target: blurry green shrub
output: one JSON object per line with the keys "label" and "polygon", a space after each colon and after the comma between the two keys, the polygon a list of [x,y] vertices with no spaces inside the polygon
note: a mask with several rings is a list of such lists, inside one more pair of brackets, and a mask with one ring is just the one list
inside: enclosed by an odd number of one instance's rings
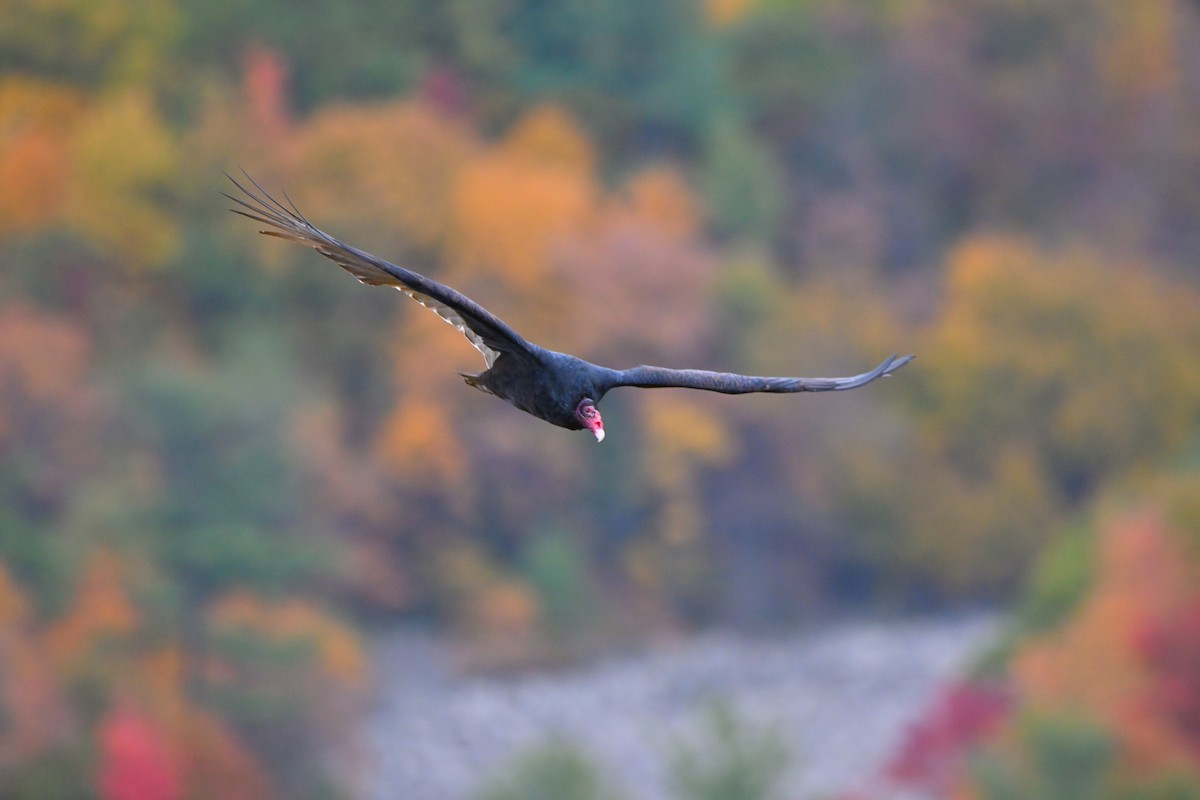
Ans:
{"label": "blurry green shrub", "polygon": [[534,537],[525,544],[520,559],[520,571],[533,588],[538,598],[544,623],[555,637],[578,635],[594,617],[595,597],[587,557],[578,540],[564,529],[550,529]]}
{"label": "blurry green shrub", "polygon": [[516,760],[503,775],[478,795],[479,800],[619,800],[620,795],[607,785],[596,768],[582,751],[568,742],[561,741],[548,743],[527,752]]}
{"label": "blurry green shrub", "polygon": [[744,125],[732,118],[725,118],[715,122],[708,136],[706,158],[702,167],[701,182],[712,224],[717,233],[734,240],[770,242],[778,230],[784,208],[785,194],[781,167],[770,148],[764,144]]}
{"label": "blurry green shrub", "polygon": [[772,728],[758,728],[739,718],[727,704],[718,701],[707,708],[705,723],[698,740],[678,742],[670,761],[671,778],[676,795],[683,800],[766,800],[780,796],[779,782],[789,761],[787,749],[779,733]]}

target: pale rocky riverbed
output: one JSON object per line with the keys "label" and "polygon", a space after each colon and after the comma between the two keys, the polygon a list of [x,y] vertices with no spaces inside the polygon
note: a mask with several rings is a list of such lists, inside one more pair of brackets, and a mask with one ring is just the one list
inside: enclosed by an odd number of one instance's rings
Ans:
{"label": "pale rocky riverbed", "polygon": [[505,677],[456,675],[446,648],[430,636],[401,632],[381,638],[374,654],[378,691],[365,731],[366,761],[357,771],[365,800],[468,800],[514,756],[553,739],[575,743],[630,800],[672,800],[665,766],[674,745],[703,725],[713,700],[724,702],[751,729],[773,726],[793,757],[784,778],[785,798],[819,798],[860,786],[892,752],[906,728],[944,682],[956,676],[995,636],[1000,625],[995,617],[973,616],[903,621],[843,623],[812,631],[767,638],[715,632],[571,668]]}

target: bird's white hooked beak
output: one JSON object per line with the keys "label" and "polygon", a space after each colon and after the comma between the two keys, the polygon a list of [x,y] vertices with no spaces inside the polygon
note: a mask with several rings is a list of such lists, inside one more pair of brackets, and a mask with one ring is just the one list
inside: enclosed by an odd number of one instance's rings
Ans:
{"label": "bird's white hooked beak", "polygon": [[597,442],[603,441],[605,434],[602,417],[591,398],[584,398],[577,406],[575,414],[577,420],[582,427],[590,431],[595,435]]}

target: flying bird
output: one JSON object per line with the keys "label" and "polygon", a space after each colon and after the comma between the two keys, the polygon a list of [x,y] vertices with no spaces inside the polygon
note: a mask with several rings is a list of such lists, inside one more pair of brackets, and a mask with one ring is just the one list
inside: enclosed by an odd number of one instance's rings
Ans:
{"label": "flying bird", "polygon": [[598,404],[611,389],[622,387],[655,388],[676,387],[732,394],[840,391],[860,387],[905,365],[913,356],[891,356],[873,369],[855,376],[835,378],[763,377],[698,370],[642,366],[621,370],[600,366],[568,354],[551,351],[527,341],[505,322],[457,290],[417,273],[381,259],[342,242],[312,225],[285,194],[286,205],[272,197],[248,174],[252,190],[228,175],[243,197],[222,193],[241,208],[229,209],[266,226],[259,232],[309,246],[369,286],[394,286],[459,330],[483,356],[487,369],[475,374],[460,373],[469,385],[508,401],[513,406],[552,424],[572,430],[588,430],[601,442],[606,435]]}

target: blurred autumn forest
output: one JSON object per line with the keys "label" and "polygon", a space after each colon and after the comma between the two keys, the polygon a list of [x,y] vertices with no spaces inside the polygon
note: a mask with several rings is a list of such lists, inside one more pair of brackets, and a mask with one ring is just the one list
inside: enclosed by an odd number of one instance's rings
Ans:
{"label": "blurred autumn forest", "polygon": [[[367,676],[362,631],[395,618],[426,620],[505,659],[709,623],[777,624],[854,606],[899,611],[1018,601],[1018,626],[989,674],[1006,685],[1001,713],[963,688],[919,730],[892,775],[954,797],[1200,797],[1200,593],[1200,488],[1200,6],[1181,0],[759,0],[449,0],[212,0],[0,0],[0,743],[0,797],[147,798],[341,797],[319,754],[348,729]],[[893,379],[841,396],[730,398],[683,392],[618,392],[607,398],[605,444],[549,427],[463,386],[457,370],[477,371],[477,353],[437,319],[394,293],[368,290],[313,254],[257,236],[217,193],[239,167],[292,198],[323,229],[459,287],[538,343],[618,367],[647,363],[772,374],[851,374],[898,350],[920,358]],[[1062,795],[1053,747],[1072,755],[1107,794]],[[950,758],[990,735],[973,772]]]}

